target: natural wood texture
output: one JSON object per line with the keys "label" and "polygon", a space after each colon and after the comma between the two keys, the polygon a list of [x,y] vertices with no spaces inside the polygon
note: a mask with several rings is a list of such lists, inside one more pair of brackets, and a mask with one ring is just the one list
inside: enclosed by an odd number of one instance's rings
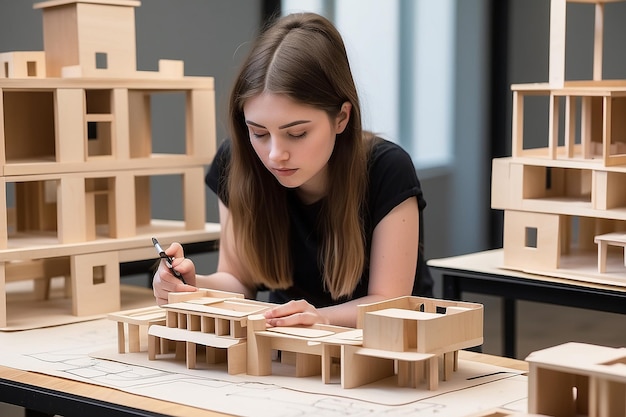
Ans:
{"label": "natural wood texture", "polygon": [[124,353],[127,351],[126,346],[126,334],[128,334],[128,352],[138,352],[141,350],[140,345],[140,333],[142,330],[147,332],[148,328],[152,325],[161,325],[165,324],[165,311],[157,306],[152,306],[143,308],[122,311],[110,313],[106,316],[113,321],[117,321],[118,335],[118,353]]}
{"label": "natural wood texture", "polygon": [[[414,387],[422,380],[421,375],[425,375],[428,389],[437,390],[439,375],[439,356],[443,357],[443,380],[449,379],[452,371],[457,369],[457,350],[483,344],[483,308],[481,304],[443,300],[420,297],[401,297],[381,302],[359,306],[357,325],[363,327],[363,348],[356,350],[346,350],[347,354],[369,356],[394,360],[398,363],[398,384],[408,384]],[[368,381],[369,375],[351,375],[350,384],[362,385]]]}
{"label": "natural wood texture", "polygon": [[624,266],[626,266],[626,233],[609,233],[607,234],[599,235],[595,236],[595,241],[598,246],[598,271],[602,273],[606,272],[606,266],[608,249],[609,245],[612,246],[622,247],[624,254]]}
{"label": "natural wood texture", "polygon": [[[626,123],[621,116],[626,109],[626,80],[604,80],[602,72],[603,56],[620,51],[604,51],[604,18],[607,0],[551,0],[550,10],[549,59],[549,78],[547,83],[520,84],[511,86],[513,94],[512,119],[512,157],[493,160],[491,208],[505,210],[503,243],[506,267],[548,274],[573,274],[582,276],[588,273],[588,255],[598,242],[597,275],[606,273],[606,244],[595,236],[626,231],[626,190],[623,185],[626,178]],[[593,74],[592,80],[572,81],[566,80],[566,33],[568,4],[573,2],[593,4],[594,21],[592,66]],[[543,145],[525,143],[524,126],[534,121],[525,119],[525,99],[537,97],[546,97],[549,106],[547,140]],[[626,284],[626,268],[612,269]],[[563,257],[578,257],[581,262],[573,262]]]}
{"label": "natural wood texture", "polygon": [[[254,317],[271,306],[270,304],[244,299],[243,295],[208,289],[201,289],[196,292],[178,293],[171,293],[168,304],[162,307],[166,314],[165,325],[153,325],[148,329],[149,339],[148,353],[151,360],[156,360],[159,353],[167,353],[166,349],[160,349],[165,341],[177,341],[177,355],[185,358],[188,368],[194,368],[196,364],[196,345],[204,346],[206,350],[206,361],[213,362],[223,356],[215,353],[220,350],[226,350],[225,356],[229,373],[237,373],[246,372],[248,362],[247,338],[250,332],[249,317]],[[260,366],[258,360],[253,362],[251,366]],[[184,354],[179,346],[185,345]]]}
{"label": "natural wood texture", "polygon": [[187,367],[196,367],[196,344],[207,348],[207,362],[213,363],[217,351],[227,349],[226,358],[229,372],[244,372],[250,375],[263,376],[272,374],[272,351],[280,351],[282,363],[293,364],[296,377],[321,375],[321,383],[330,383],[334,364],[340,362],[342,388],[353,388],[384,378],[397,375],[398,385],[418,388],[424,379],[429,390],[437,390],[439,382],[440,357],[443,365],[443,381],[449,380],[458,365],[458,350],[482,344],[483,308],[480,304],[419,297],[404,297],[358,306],[358,321],[360,329],[318,324],[311,326],[285,327],[267,327],[265,318],[261,313],[274,305],[257,301],[243,299],[241,295],[201,288],[198,292],[170,293],[168,303],[162,307],[166,312],[166,325],[151,325],[148,331],[149,337],[148,358],[155,361],[162,354],[169,354],[163,342],[177,341],[176,359],[186,361]]}
{"label": "natural wood texture", "polygon": [[13,52],[0,53],[0,78],[44,78],[46,73],[45,58],[45,54],[41,51],[17,51]]}
{"label": "natural wood texture", "polygon": [[626,349],[605,347],[578,343],[568,343],[534,352],[525,359],[529,362],[529,389],[528,408],[529,412],[558,416],[573,415],[585,415],[601,417],[621,416],[626,414]]}
{"label": "natural wood texture", "polygon": [[[72,283],[73,315],[105,313],[119,309],[119,295],[114,292],[120,281],[116,263],[155,257],[148,240],[155,235],[168,241],[193,242],[218,239],[220,232],[207,239],[204,173],[215,152],[215,111],[214,80],[210,77],[185,77],[183,61],[160,60],[158,71],[136,71],[135,8],[141,5],[139,1],[54,0],[34,4],[43,14],[44,51],[1,53],[0,85],[0,162],[2,178],[2,214],[0,218],[0,263],[6,263],[11,277],[36,280],[37,290],[45,296],[49,273],[35,273],[38,261],[53,262],[63,258],[72,265],[67,281]],[[186,129],[177,140],[185,144],[185,151],[178,154],[158,154],[153,152],[151,126],[151,96],[163,93],[183,93]],[[151,178],[162,175],[181,177],[183,221],[173,230],[160,227],[151,216]],[[5,287],[1,285],[0,328],[7,325]],[[99,297],[92,295],[95,288],[105,292]],[[7,207],[8,200],[15,200],[14,207]],[[16,271],[21,265],[28,269],[21,273]],[[7,193],[13,193],[15,198],[7,200]]]}

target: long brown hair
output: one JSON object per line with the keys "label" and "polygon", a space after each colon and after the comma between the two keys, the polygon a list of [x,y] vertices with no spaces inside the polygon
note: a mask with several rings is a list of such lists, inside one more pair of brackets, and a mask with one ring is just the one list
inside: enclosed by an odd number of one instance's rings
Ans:
{"label": "long brown hair", "polygon": [[248,272],[250,281],[255,284],[262,284],[271,289],[286,288],[292,285],[292,260],[290,256],[289,229],[286,198],[287,191],[262,164],[251,146],[243,111],[246,100],[265,92],[285,95],[295,101],[324,110],[332,119],[337,116],[344,102],[350,102],[352,107],[348,125],[337,137],[333,153],[328,163],[327,196],[323,199],[319,228],[322,244],[318,255],[325,287],[335,299],[352,293],[362,275],[366,259],[362,212],[367,180],[367,155],[368,149],[362,128],[360,104],[342,38],[334,26],[324,17],[310,13],[286,15],[261,33],[244,63],[232,90],[230,100],[230,124],[233,145],[228,180],[229,207],[237,251]]}

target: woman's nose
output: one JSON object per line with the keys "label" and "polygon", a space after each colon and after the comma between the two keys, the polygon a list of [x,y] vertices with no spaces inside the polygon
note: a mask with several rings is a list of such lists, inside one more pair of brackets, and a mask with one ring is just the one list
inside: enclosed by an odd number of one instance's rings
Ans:
{"label": "woman's nose", "polygon": [[270,147],[269,159],[277,161],[288,159],[289,155],[287,150],[284,144],[281,140],[277,140],[272,138]]}

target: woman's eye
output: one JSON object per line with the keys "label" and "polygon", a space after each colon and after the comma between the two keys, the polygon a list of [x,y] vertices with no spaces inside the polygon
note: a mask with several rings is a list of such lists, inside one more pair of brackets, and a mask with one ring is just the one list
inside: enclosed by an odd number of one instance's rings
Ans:
{"label": "woman's eye", "polygon": [[252,131],[251,134],[253,137],[258,138],[262,138],[266,136],[267,134],[267,132],[256,132]]}
{"label": "woman's eye", "polygon": [[306,135],[306,131],[304,132],[289,133],[289,136],[293,138],[304,138]]}

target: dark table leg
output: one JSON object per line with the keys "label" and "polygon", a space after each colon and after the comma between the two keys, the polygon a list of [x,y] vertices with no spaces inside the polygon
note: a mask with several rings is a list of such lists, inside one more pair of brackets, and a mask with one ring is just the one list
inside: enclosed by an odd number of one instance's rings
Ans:
{"label": "dark table leg", "polygon": [[516,300],[512,298],[503,298],[503,344],[504,356],[511,358],[516,358]]}
{"label": "dark table leg", "polygon": [[443,285],[443,299],[458,301],[461,301],[461,293],[459,281],[459,277],[444,274],[442,275]]}

